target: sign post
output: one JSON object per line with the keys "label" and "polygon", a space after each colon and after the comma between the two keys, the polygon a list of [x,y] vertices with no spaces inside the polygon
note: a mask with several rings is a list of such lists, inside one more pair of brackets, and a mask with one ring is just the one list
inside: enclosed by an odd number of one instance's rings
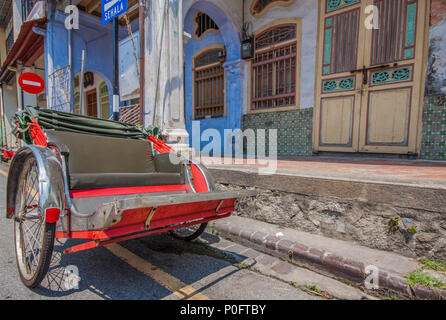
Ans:
{"label": "sign post", "polygon": [[119,105],[120,101],[119,92],[119,50],[118,52],[119,44],[119,37],[118,22],[116,18],[113,21],[114,32],[113,41],[114,42],[113,47],[114,69],[114,74],[113,97],[113,121],[119,121]]}
{"label": "sign post", "polygon": [[102,23],[103,25],[113,20],[113,50],[114,70],[113,93],[113,120],[118,121],[119,119],[119,64],[119,54],[118,50],[119,46],[119,29],[118,22],[117,18],[123,13],[127,10],[127,0],[102,0]]}

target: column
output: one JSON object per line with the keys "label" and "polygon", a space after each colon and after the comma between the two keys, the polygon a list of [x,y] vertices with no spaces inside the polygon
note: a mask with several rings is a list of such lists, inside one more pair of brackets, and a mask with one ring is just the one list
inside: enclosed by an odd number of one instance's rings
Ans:
{"label": "column", "polygon": [[178,151],[189,148],[188,143],[188,134],[185,128],[184,103],[184,72],[183,68],[184,60],[182,10],[182,0],[152,0],[147,2],[146,26],[145,85],[145,99],[144,118],[146,127],[152,125],[159,127],[167,142]]}

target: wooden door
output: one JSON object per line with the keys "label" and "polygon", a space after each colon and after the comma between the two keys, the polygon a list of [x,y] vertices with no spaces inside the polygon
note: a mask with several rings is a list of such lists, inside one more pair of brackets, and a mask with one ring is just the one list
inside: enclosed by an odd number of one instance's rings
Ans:
{"label": "wooden door", "polygon": [[379,9],[379,29],[367,31],[364,52],[365,65],[373,69],[366,71],[367,84],[363,85],[363,101],[361,111],[361,126],[359,145],[359,152],[406,154],[411,153],[419,153],[421,143],[418,137],[418,131],[421,127],[421,122],[424,93],[424,85],[426,72],[425,65],[425,41],[428,36],[428,29],[424,26],[428,25],[429,1],[421,0],[376,0],[371,2]]}
{"label": "wooden door", "polygon": [[97,117],[98,115],[97,98],[97,94],[96,89],[92,89],[94,90],[91,90],[86,93],[87,107],[87,115],[93,117]]}
{"label": "wooden door", "polygon": [[[419,139],[426,59],[426,31],[429,2],[418,0],[321,0],[319,47],[314,124],[313,144],[315,151],[382,153],[406,154],[418,152],[420,145]],[[379,23],[377,30],[366,27],[372,13],[366,9],[370,6],[375,6]]]}

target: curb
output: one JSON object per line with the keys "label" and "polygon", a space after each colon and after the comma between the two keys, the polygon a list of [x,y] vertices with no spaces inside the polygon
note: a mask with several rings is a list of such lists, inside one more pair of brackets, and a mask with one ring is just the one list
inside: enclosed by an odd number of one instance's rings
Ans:
{"label": "curb", "polygon": [[[274,235],[258,231],[252,231],[244,229],[242,227],[225,222],[217,224],[213,227],[223,236],[225,236],[233,240],[248,243],[258,248],[259,250],[277,257],[287,259],[290,263],[300,266],[316,268],[321,272],[327,274],[358,284],[363,284],[365,280],[371,273],[366,271],[366,265],[362,262],[334,254],[319,248],[312,248],[300,243],[277,237]],[[410,287],[404,278],[390,273],[390,272],[380,270],[379,275],[379,285],[381,289],[387,289],[396,292],[412,299],[435,300],[446,300],[446,290],[417,285]]]}

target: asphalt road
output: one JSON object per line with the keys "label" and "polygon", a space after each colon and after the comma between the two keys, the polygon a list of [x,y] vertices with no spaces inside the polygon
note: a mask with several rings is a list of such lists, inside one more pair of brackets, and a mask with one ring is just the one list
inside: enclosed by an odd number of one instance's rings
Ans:
{"label": "asphalt road", "polygon": [[31,290],[24,286],[19,277],[16,264],[13,237],[13,222],[5,218],[6,173],[8,168],[0,163],[0,192],[1,196],[0,211],[0,299],[57,299],[94,300],[98,299],[129,300],[179,300],[183,299],[204,300],[307,300],[320,299],[288,284],[243,267],[238,263],[245,258],[233,255],[229,256],[222,251],[211,247],[202,242],[185,243],[174,239],[167,235],[149,237],[68,255],[62,254],[63,249],[82,242],[75,240],[62,241],[56,240],[52,263],[48,274],[39,288]]}

